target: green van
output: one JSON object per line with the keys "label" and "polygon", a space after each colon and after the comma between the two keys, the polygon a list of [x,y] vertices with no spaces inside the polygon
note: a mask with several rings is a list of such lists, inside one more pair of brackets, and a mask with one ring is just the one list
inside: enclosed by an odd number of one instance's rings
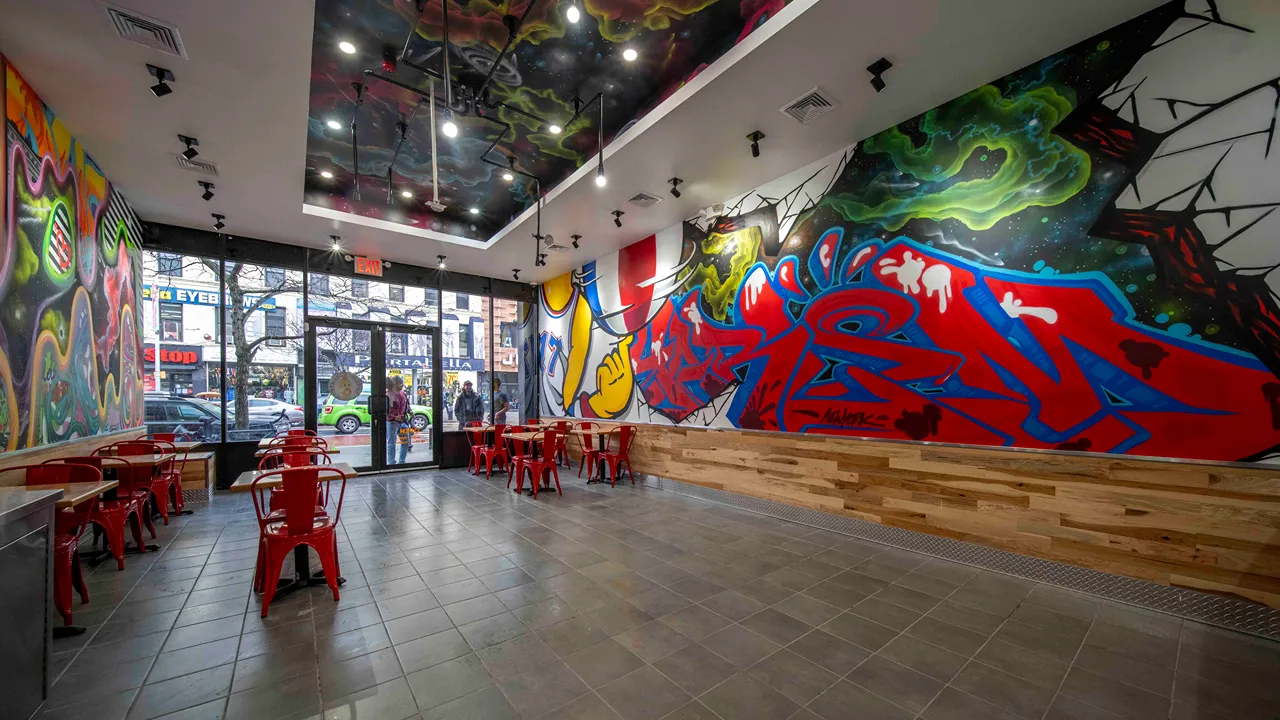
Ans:
{"label": "green van", "polygon": [[[334,426],[341,434],[351,434],[357,432],[361,427],[370,425],[370,416],[368,408],[369,394],[361,394],[353,400],[343,402],[330,395],[326,397],[320,410],[319,425]],[[431,409],[422,405],[410,405],[409,425],[416,431],[421,432],[428,428],[432,421]]]}

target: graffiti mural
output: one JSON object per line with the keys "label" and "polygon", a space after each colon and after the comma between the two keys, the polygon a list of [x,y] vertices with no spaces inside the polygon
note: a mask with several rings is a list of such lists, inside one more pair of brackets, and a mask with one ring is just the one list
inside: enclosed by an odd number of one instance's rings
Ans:
{"label": "graffiti mural", "polygon": [[3,212],[4,236],[0,249],[0,450],[16,450],[143,425],[142,347],[139,312],[141,293],[140,223],[125,200],[14,67],[0,58],[4,68],[6,121]]}
{"label": "graffiti mural", "polygon": [[1280,246],[1280,148],[1273,147],[1280,100],[1280,18],[1261,0],[1177,0],[871,137],[852,147],[543,285],[540,300],[540,403],[546,414],[664,423],[1217,460],[1268,460],[1280,450]]}

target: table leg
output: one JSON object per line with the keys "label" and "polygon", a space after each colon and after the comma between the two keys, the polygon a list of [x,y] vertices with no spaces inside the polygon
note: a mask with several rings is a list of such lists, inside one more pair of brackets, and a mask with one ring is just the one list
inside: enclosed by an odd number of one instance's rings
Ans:
{"label": "table leg", "polygon": [[600,454],[598,456],[596,472],[598,476],[597,478],[588,480],[588,484],[601,483],[608,482],[608,478],[607,467],[603,460],[603,456],[606,446],[606,436],[602,434],[597,436],[598,449]]}

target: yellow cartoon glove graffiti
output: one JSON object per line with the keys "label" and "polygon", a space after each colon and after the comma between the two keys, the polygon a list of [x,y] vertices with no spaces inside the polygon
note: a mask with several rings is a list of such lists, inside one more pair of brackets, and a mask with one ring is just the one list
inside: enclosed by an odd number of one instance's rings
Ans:
{"label": "yellow cartoon glove graffiti", "polygon": [[622,338],[611,352],[607,354],[596,370],[596,390],[586,398],[586,402],[599,418],[613,418],[619,416],[629,406],[634,386],[634,379],[629,350],[633,336],[628,335]]}

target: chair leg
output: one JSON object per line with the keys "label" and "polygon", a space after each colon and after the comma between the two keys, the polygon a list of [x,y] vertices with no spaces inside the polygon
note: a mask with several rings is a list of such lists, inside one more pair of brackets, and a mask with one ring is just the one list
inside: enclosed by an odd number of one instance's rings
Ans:
{"label": "chair leg", "polygon": [[[154,507],[149,508],[148,505],[152,501],[147,499],[142,505],[140,515],[144,524],[150,533],[152,539],[156,539],[157,536],[154,524],[152,520],[152,511]],[[145,551],[145,545],[140,544],[140,551]]]}
{"label": "chair leg", "polygon": [[558,476],[558,472],[553,464],[551,469],[552,477],[553,477],[558,494],[563,495]]}
{"label": "chair leg", "polygon": [[118,571],[123,571],[125,567],[124,554],[123,550],[124,542],[124,526],[127,522],[127,518],[121,518],[120,523],[101,524],[103,535],[108,548],[117,561],[118,565]]}
{"label": "chair leg", "polygon": [[173,505],[177,514],[181,515],[184,509],[184,502],[182,494],[181,482],[180,481],[172,485],[174,495],[173,498]]}
{"label": "chair leg", "polygon": [[634,474],[631,468],[628,458],[624,458],[619,462],[624,462],[626,465],[627,472],[632,485],[635,485],[635,479]]}
{"label": "chair leg", "polygon": [[85,583],[78,550],[72,551],[72,579],[74,588],[76,589],[81,599],[81,604],[88,604],[90,600],[87,584]]}
{"label": "chair leg", "polygon": [[332,591],[335,602],[339,600],[338,574],[336,555],[336,539],[333,543],[321,543],[321,547],[315,547],[316,552],[319,557],[323,571],[325,575],[326,583]]}
{"label": "chair leg", "polygon": [[[135,542],[139,549],[139,552],[145,552],[145,544],[143,540],[142,530],[142,523],[140,517],[141,513],[135,510],[129,513],[126,518],[126,522],[130,516],[133,520],[129,522],[131,532]],[[123,547],[120,549],[123,551]]]}
{"label": "chair leg", "polygon": [[[261,617],[266,618],[268,614],[269,606],[276,592],[285,557],[291,549],[281,544],[273,546],[270,542],[266,542],[266,549],[267,562],[264,568],[265,576],[265,585],[262,600]],[[284,548],[283,553],[280,548]]]}
{"label": "chair leg", "polygon": [[63,617],[65,625],[72,625],[71,597],[72,593],[72,571],[70,562],[65,561],[65,557],[60,553],[55,552],[54,575],[54,598],[56,609]]}

